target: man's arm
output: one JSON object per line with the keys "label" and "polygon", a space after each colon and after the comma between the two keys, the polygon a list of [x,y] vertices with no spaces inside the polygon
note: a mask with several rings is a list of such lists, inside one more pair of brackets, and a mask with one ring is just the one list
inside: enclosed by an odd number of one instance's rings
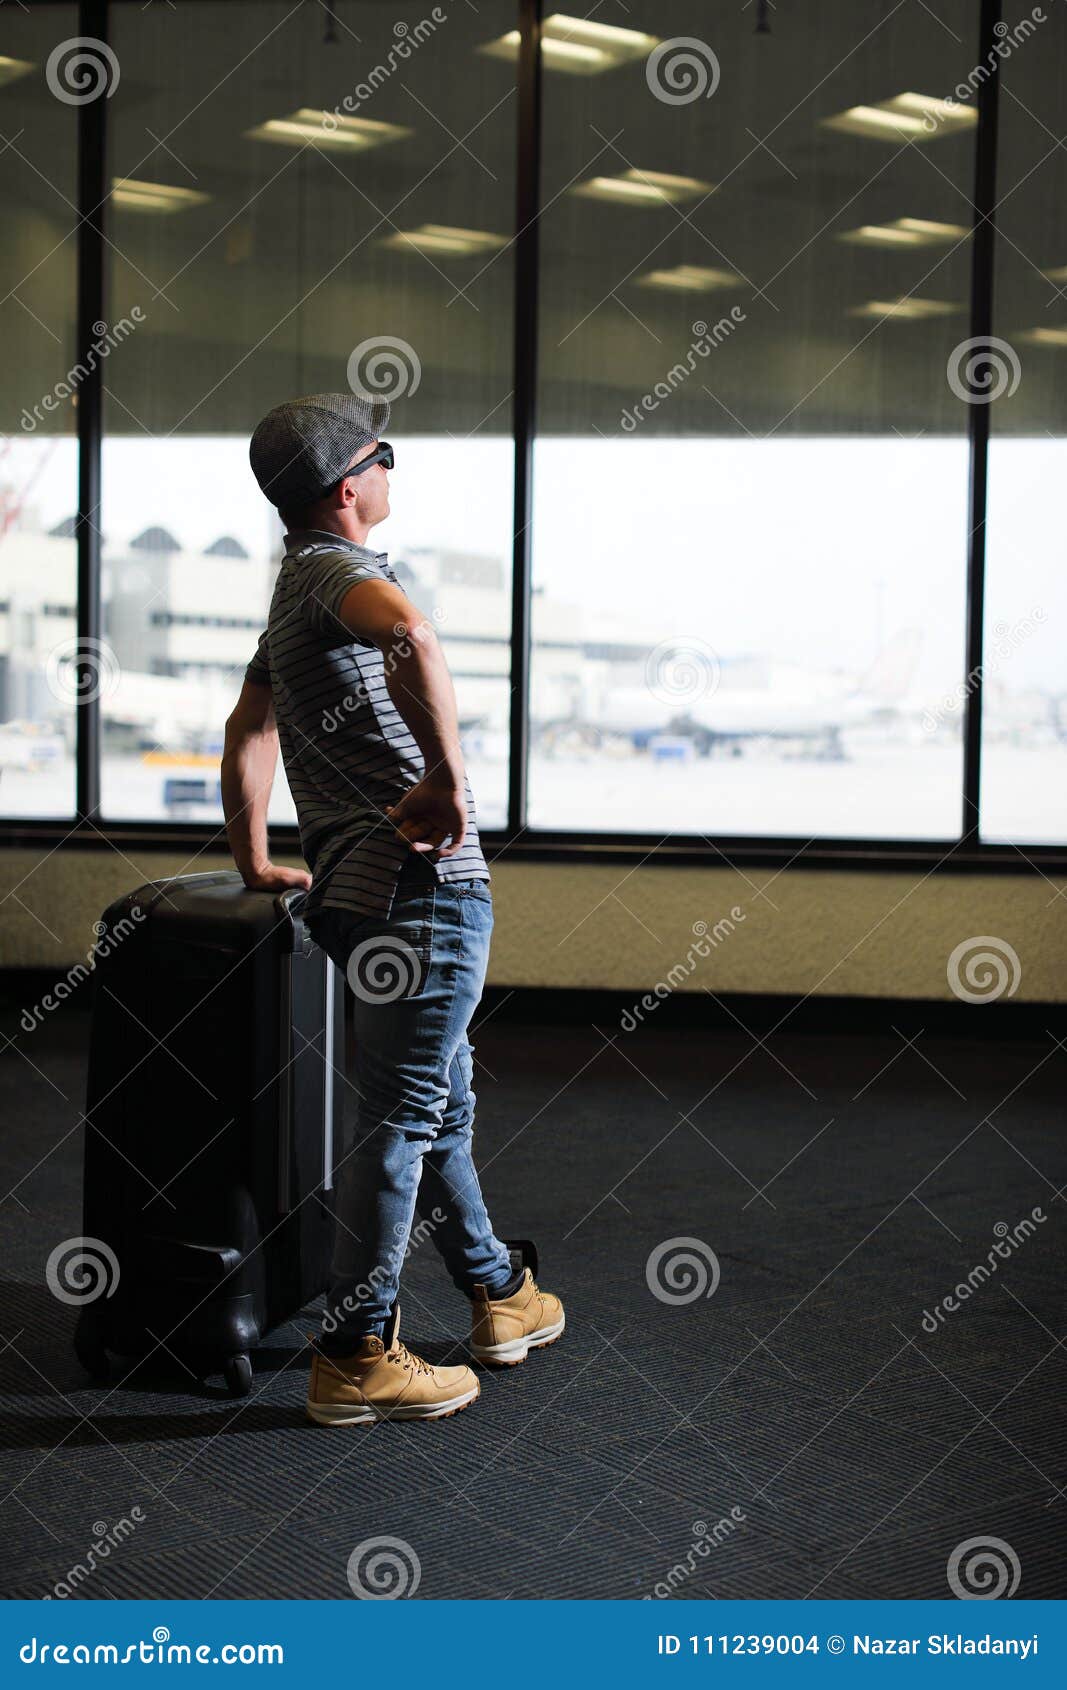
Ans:
{"label": "man's arm", "polygon": [[433,626],[395,583],[375,578],[352,585],[340,604],[338,615],[352,633],[379,646],[384,656],[386,685],[392,701],[416,740],[425,762],[425,776],[385,813],[417,852],[436,851],[441,858],[454,855],[463,844],[468,824],[464,772],[453,683]]}
{"label": "man's arm", "polygon": [[221,772],[221,788],[227,835],[234,860],[248,888],[278,891],[293,887],[309,888],[312,876],[305,870],[296,870],[271,864],[268,848],[267,815],[279,747],[271,687],[246,678],[235,706],[226,723]]}

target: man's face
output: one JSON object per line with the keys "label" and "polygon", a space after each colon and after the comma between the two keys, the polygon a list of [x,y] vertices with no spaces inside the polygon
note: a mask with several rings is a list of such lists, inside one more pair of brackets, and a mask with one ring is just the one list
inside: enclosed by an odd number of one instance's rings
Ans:
{"label": "man's face", "polygon": [[[381,463],[376,463],[345,485],[351,488],[355,497],[355,505],[361,519],[370,526],[378,524],[390,514],[388,473]],[[359,451],[353,460],[353,467],[378,450],[379,442],[375,439]]]}

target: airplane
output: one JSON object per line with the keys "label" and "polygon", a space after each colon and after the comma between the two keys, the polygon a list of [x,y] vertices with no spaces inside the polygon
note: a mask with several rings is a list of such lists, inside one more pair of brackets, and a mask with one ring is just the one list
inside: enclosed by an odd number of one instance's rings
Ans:
{"label": "airplane", "polygon": [[[861,679],[853,683],[840,674],[814,671],[799,664],[757,659],[724,660],[718,684],[699,697],[671,699],[645,685],[608,688],[593,721],[581,725],[600,738],[623,737],[637,751],[675,750],[664,741],[687,741],[700,757],[720,750],[736,756],[758,742],[798,743],[821,761],[845,760],[843,729],[885,728],[922,717],[923,702],[909,694],[922,649],[922,632],[908,627],[894,634]],[[732,684],[731,674],[757,671],[762,684]]]}

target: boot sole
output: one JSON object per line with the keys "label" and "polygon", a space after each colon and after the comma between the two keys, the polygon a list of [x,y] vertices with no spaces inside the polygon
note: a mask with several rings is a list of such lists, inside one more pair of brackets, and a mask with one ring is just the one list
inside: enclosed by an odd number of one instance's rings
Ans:
{"label": "boot sole", "polygon": [[440,1405],[411,1405],[379,1410],[371,1405],[362,1405],[358,1408],[341,1405],[307,1403],[306,1408],[307,1417],[317,1424],[327,1426],[345,1426],[371,1424],[381,1421],[424,1421],[450,1417],[468,1407],[480,1394],[480,1384],[460,1396]]}
{"label": "boot sole", "polygon": [[513,1366],[525,1362],[530,1349],[550,1346],[558,1340],[565,1328],[565,1316],[561,1316],[560,1320],[552,1326],[543,1328],[525,1337],[512,1340],[500,1345],[482,1346],[471,1343],[471,1354],[484,1365]]}

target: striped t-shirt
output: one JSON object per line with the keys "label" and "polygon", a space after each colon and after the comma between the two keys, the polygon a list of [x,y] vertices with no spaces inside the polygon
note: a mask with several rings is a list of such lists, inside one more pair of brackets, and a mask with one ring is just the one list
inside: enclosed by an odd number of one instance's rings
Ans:
{"label": "striped t-shirt", "polygon": [[[301,850],[313,876],[304,914],[329,905],[368,915],[390,914],[398,872],[411,855],[411,847],[395,829],[384,811],[422,778],[426,762],[413,735],[392,701],[386,687],[384,654],[377,645],[357,639],[341,620],[338,611],[350,587],[366,579],[383,579],[399,584],[386,555],[325,531],[309,530],[285,534],[286,554],[277,579],[265,629],[244,674],[255,683],[270,684],[284,767],[298,815]],[[418,853],[440,881],[490,877],[478,838],[473,795],[465,775],[468,829],[459,853],[439,860],[430,853]]]}

